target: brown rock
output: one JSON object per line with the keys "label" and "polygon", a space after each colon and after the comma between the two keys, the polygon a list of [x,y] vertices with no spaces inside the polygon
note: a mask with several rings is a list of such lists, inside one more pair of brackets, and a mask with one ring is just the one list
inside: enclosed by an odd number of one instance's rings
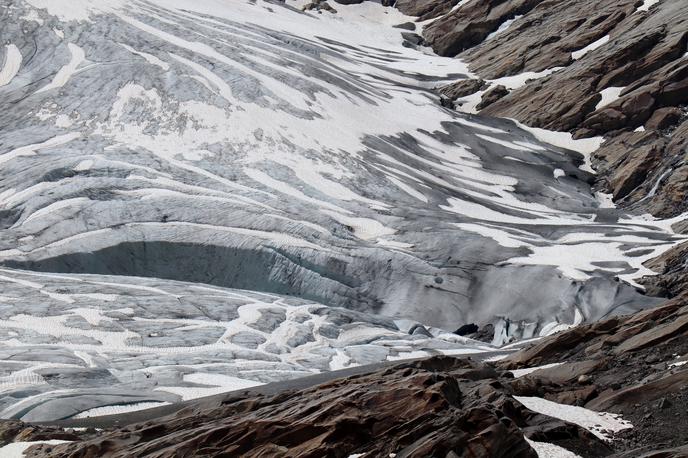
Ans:
{"label": "brown rock", "polygon": [[397,0],[394,4],[394,6],[406,15],[418,17],[421,22],[429,19],[433,19],[446,13],[457,4],[459,0]]}
{"label": "brown rock", "polygon": [[503,85],[500,85],[493,87],[484,94],[483,95],[481,101],[476,107],[479,111],[483,109],[494,103],[509,94],[509,90]]}
{"label": "brown rock", "polygon": [[639,403],[650,403],[658,400],[670,394],[679,392],[688,382],[688,371],[684,371],[670,375],[649,383],[640,384],[615,392],[603,393],[598,397],[586,404],[586,408],[603,411],[606,410],[624,408],[630,408]]}
{"label": "brown rock", "polygon": [[426,27],[424,31],[424,35],[427,41],[438,54],[444,56],[453,56],[482,42],[490,33],[494,31],[505,21],[511,17],[528,12],[543,0],[471,0],[453,12],[437,20]]}
{"label": "brown rock", "polygon": [[586,403],[597,395],[597,388],[594,384],[586,387],[574,390],[564,391],[556,393],[549,393],[544,397],[547,399],[561,404],[574,405],[584,404]]}
{"label": "brown rock", "polygon": [[550,383],[554,383],[564,385],[576,381],[580,384],[586,384],[588,381],[581,383],[581,377],[587,377],[587,374],[592,373],[607,363],[605,359],[590,359],[577,362],[569,362],[553,367],[545,369],[541,369],[532,373],[533,376]]}
{"label": "brown rock", "polygon": [[682,116],[684,112],[680,109],[675,107],[669,107],[657,109],[645,124],[645,128],[651,130],[663,130],[675,125]]}
{"label": "brown rock", "polygon": [[685,333],[688,329],[688,315],[683,315],[670,322],[655,327],[630,338],[615,348],[615,353],[620,354],[626,352],[634,351],[651,346],[667,340],[677,335]]}
{"label": "brown rock", "polygon": [[[102,433],[94,439],[29,451],[28,457],[103,457],[155,456],[160,458],[183,456],[223,457],[230,456],[255,457],[345,457],[355,453],[386,457],[392,453],[407,457],[454,457],[536,458],[537,454],[525,440],[522,427],[548,441],[558,441],[555,433],[565,429],[572,444],[583,447],[590,442],[604,450],[604,445],[582,428],[531,412],[511,397],[509,384],[503,383],[494,369],[477,362],[446,357],[435,358],[403,364],[362,375],[336,380],[297,392],[284,392],[272,395],[232,394],[193,402],[174,414],[144,423]],[[545,425],[559,425],[557,430]]]}

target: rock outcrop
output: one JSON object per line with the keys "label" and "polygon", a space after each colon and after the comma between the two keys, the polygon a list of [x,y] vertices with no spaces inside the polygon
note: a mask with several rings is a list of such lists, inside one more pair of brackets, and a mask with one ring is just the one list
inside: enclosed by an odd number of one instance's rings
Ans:
{"label": "rock outcrop", "polygon": [[374,457],[394,455],[401,457],[538,457],[525,437],[537,437],[539,441],[566,442],[569,447],[600,452],[608,450],[606,445],[583,428],[530,411],[512,398],[510,373],[496,370],[482,363],[448,357],[437,357],[423,361],[405,363],[354,377],[336,380],[297,392],[282,392],[272,395],[262,395],[249,392],[214,398],[191,404],[168,416],[102,433],[93,438],[55,446],[34,446],[26,457],[55,457],[66,458],[146,456],[169,457],[179,456],[306,457],[347,457],[353,454]]}
{"label": "rock outcrop", "polygon": [[[588,0],[556,1],[472,1],[463,3],[427,25],[422,34],[437,53],[460,58],[469,64],[473,77],[439,89],[442,105],[449,107],[475,107],[483,115],[514,118],[530,126],[557,131],[568,131],[578,138],[602,136],[607,140],[592,156],[592,164],[598,174],[596,189],[610,194],[618,206],[637,213],[648,213],[660,218],[672,218],[688,212],[688,167],[685,163],[688,138],[688,10],[678,1],[645,2],[637,0],[604,0],[596,3],[592,14]],[[521,81],[507,93],[499,91],[500,98],[491,97],[502,81],[522,75]],[[463,100],[478,91],[487,103],[464,105]],[[675,269],[672,284],[681,275]]]}

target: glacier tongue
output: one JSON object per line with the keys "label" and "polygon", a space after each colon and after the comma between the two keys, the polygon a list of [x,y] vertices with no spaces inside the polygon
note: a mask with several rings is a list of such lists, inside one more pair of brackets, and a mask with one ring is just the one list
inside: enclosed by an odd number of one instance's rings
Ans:
{"label": "glacier tongue", "polygon": [[[4,400],[2,416],[44,419],[57,414],[67,416],[109,404],[177,401],[174,391],[152,386],[194,387],[187,375],[212,371],[264,382],[335,367],[465,347],[460,341],[404,334],[384,315],[448,329],[501,316],[533,323],[573,323],[578,313],[588,320],[652,303],[623,281],[650,273],[641,263],[671,247],[679,238],[664,226],[600,207],[589,187],[590,175],[579,169],[583,155],[547,144],[511,121],[465,116],[440,107],[432,87],[469,72],[462,62],[403,47],[396,24],[406,19],[397,12],[371,3],[342,7],[340,16],[306,14],[277,2],[233,0],[66,1],[29,0],[4,8],[0,32],[11,76],[0,89],[0,260],[5,288],[1,293],[4,364],[25,347],[26,354],[7,376],[23,370],[43,376],[25,379],[43,393],[52,393],[54,365],[33,366],[29,361],[61,361],[72,373],[87,371],[85,390],[120,382],[107,396],[82,395],[77,412],[60,395],[42,407]],[[246,314],[257,320],[276,320],[276,328],[251,327]],[[145,394],[132,395],[132,386],[147,386]],[[43,24],[25,18],[34,10]],[[7,379],[11,391],[23,386]],[[163,369],[148,376],[150,366]]]}

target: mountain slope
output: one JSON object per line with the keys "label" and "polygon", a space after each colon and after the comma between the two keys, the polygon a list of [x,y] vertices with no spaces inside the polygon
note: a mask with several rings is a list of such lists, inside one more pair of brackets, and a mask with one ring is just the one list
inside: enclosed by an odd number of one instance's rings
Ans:
{"label": "mountain slope", "polygon": [[466,323],[500,323],[494,344],[545,334],[611,314],[632,312],[659,302],[642,295],[635,280],[652,272],[642,264],[683,240],[667,222],[634,216],[602,205],[590,187],[589,156],[601,139],[572,140],[570,135],[529,130],[512,121],[463,115],[440,106],[434,88],[470,74],[463,62],[405,46],[398,24],[412,19],[374,3],[338,7],[338,14],[305,14],[287,3],[201,0],[107,1],[13,0],[0,6],[3,65],[0,74],[0,241],[2,328],[3,417],[54,421],[103,407],[180,401],[188,393],[281,380],[346,365],[446,352],[492,351],[483,344],[445,334]]}

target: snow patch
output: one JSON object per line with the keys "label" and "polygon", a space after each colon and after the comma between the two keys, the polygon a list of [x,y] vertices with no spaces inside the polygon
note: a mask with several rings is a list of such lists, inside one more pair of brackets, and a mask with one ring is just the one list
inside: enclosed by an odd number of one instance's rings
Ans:
{"label": "snow patch", "polygon": [[644,0],[643,4],[637,8],[636,12],[650,11],[649,10],[650,8],[656,4],[661,0]]}
{"label": "snow patch", "polygon": [[56,440],[50,440],[46,441],[22,442],[17,442],[11,443],[0,448],[0,456],[3,458],[22,458],[25,456],[25,452],[32,446],[40,444],[53,445],[68,443],[70,441]]}
{"label": "snow patch", "polygon": [[608,87],[599,92],[602,98],[601,99],[596,106],[594,110],[598,110],[608,105],[618,99],[625,88],[626,87]]}
{"label": "snow patch", "polygon": [[493,38],[507,30],[514,22],[523,17],[523,15],[518,15],[513,18],[505,21],[505,22],[501,24],[497,30],[489,34],[485,39],[485,41],[487,41],[493,39]]}
{"label": "snow patch", "polygon": [[495,85],[502,85],[511,90],[517,89],[527,84],[527,81],[538,79],[548,76],[557,71],[562,69],[564,67],[554,67],[538,72],[525,72],[517,75],[509,76],[487,81]]}
{"label": "snow patch", "polygon": [[509,372],[512,372],[515,378],[519,378],[527,375],[538,370],[551,368],[559,366],[564,363],[554,363],[550,364],[545,365],[528,368],[512,370]]}
{"label": "snow patch", "polygon": [[585,159],[585,163],[579,167],[583,170],[591,173],[595,173],[591,166],[590,155],[600,148],[605,139],[601,136],[582,139],[573,139],[573,135],[568,132],[557,132],[539,128],[535,128],[524,125],[516,120],[512,120],[522,129],[527,131],[534,135],[540,141],[556,146],[578,152],[584,155]]}
{"label": "snow patch", "polygon": [[576,424],[586,429],[601,439],[606,440],[612,439],[607,432],[608,431],[615,433],[619,431],[633,427],[631,423],[623,419],[620,415],[602,412],[597,412],[577,406],[571,406],[557,403],[536,397],[528,397],[514,396],[515,399],[529,409],[542,414],[565,421]]}
{"label": "snow patch", "polygon": [[536,452],[539,458],[581,458],[580,456],[566,449],[561,447],[554,444],[547,443],[534,441],[526,438],[526,440],[529,444]]}
{"label": "snow patch", "polygon": [[71,54],[71,58],[70,62],[61,68],[54,77],[51,83],[36,91],[36,94],[63,87],[74,74],[79,66],[85,59],[85,53],[82,48],[70,42],[68,46]]}
{"label": "snow patch", "polygon": [[154,408],[171,404],[168,402],[140,402],[140,403],[105,406],[96,408],[94,408],[81,412],[71,418],[75,419],[90,418],[110,415],[114,415],[132,412]]}
{"label": "snow patch", "polygon": [[607,35],[593,42],[581,49],[577,51],[571,52],[572,59],[577,60],[581,58],[588,53],[600,47],[609,42],[611,36]]}

